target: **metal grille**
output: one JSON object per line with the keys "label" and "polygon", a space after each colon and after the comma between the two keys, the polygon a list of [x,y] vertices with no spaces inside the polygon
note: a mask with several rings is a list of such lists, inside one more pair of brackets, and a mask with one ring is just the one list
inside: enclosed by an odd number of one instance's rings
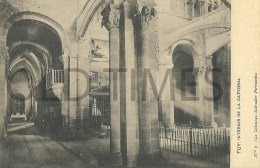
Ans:
{"label": "metal grille", "polygon": [[110,106],[109,97],[109,93],[103,92],[90,92],[89,97],[90,95],[90,127],[95,129],[104,128],[109,128],[110,126]]}
{"label": "metal grille", "polygon": [[216,127],[203,126],[188,124],[165,124],[160,126],[160,145],[162,149],[168,150],[180,153],[189,155],[195,158],[201,159],[203,160],[221,164],[228,165],[230,164],[230,130],[224,127],[220,127],[214,128]]}

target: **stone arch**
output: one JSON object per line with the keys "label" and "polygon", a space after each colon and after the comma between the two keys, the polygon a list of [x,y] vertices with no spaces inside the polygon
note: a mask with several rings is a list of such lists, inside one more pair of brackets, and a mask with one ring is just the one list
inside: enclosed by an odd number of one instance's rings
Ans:
{"label": "stone arch", "polygon": [[80,37],[84,37],[84,36],[91,21],[95,13],[98,9],[105,1],[106,0],[88,0],[84,8],[82,12],[81,10],[82,19],[80,15],[79,17],[79,21],[83,22],[79,25],[82,25],[80,26],[78,36]]}
{"label": "stone arch", "polygon": [[[202,50],[199,46],[200,45],[196,45],[196,44],[193,40],[189,39],[182,39],[178,41],[177,42],[170,46],[170,56],[172,56],[177,46],[180,47],[177,49],[187,53],[188,51],[188,54],[191,54],[195,62],[195,58],[199,57],[200,54],[201,56]],[[171,61],[174,63],[174,60]]]}
{"label": "stone arch", "polygon": [[207,50],[206,49],[207,54],[205,55],[211,55],[224,46],[231,42],[230,33],[230,31],[227,31],[220,33],[206,40]]}
{"label": "stone arch", "polygon": [[211,50],[213,51],[208,54],[206,55],[211,55],[220,49],[224,46],[225,46],[231,42],[231,40],[226,40],[228,41],[224,41],[224,42],[219,44],[214,50]]}
{"label": "stone arch", "polygon": [[17,72],[21,69],[25,69],[30,74],[32,78],[32,82],[33,86],[37,86],[36,85],[40,79],[37,79],[37,77],[40,78],[40,75],[36,75],[41,72],[36,73],[38,72],[37,71],[35,67],[30,63],[24,59],[22,59],[17,62],[13,64],[15,65],[11,65],[10,69],[10,73],[9,76],[11,76]]}
{"label": "stone arch", "polygon": [[[30,9],[27,10],[26,8],[22,10],[15,10],[7,14],[6,15],[4,21],[1,26],[3,28],[1,32],[1,35],[4,39],[7,39],[8,32],[12,25],[13,24],[19,21],[24,20],[33,20],[41,22],[50,26],[58,35],[60,39],[62,47],[62,55],[68,56],[69,54],[70,56],[70,44],[69,39],[66,34],[61,25],[54,20],[46,16],[39,13],[33,12],[32,13]],[[7,46],[6,45],[6,40],[5,40],[3,45]]]}
{"label": "stone arch", "polygon": [[[37,64],[34,65],[38,65],[41,70],[42,77],[48,73],[49,72],[49,68],[52,67],[52,60],[50,55],[49,54],[48,50],[42,46],[38,44],[33,43],[25,41],[18,43],[14,43],[9,49],[9,53],[11,53],[18,48],[23,45],[28,45],[32,46],[41,53],[43,57],[42,60],[42,61],[36,56],[35,55],[30,53],[26,53],[26,50],[25,53],[14,56],[12,61],[16,60],[17,59],[21,59],[21,58],[29,55],[32,60]],[[30,50],[27,51],[30,52]],[[9,63],[12,64],[12,62]]]}
{"label": "stone arch", "polygon": [[164,41],[161,45],[160,47],[163,49],[168,47],[175,43],[180,39],[188,35],[198,31],[213,28],[226,28],[230,29],[230,9],[226,7],[223,7],[200,17],[193,20],[189,22],[180,29],[173,29],[173,30],[169,32],[164,34]]}
{"label": "stone arch", "polygon": [[175,101],[173,109],[174,122],[178,123],[187,124],[191,121],[195,123],[199,122],[198,115],[195,111],[195,102],[197,89],[195,85],[189,85],[196,82],[196,78],[193,72],[196,62],[196,58],[200,55],[202,51],[199,46],[195,42],[190,39],[182,39],[177,42],[171,46],[170,52],[172,57],[173,68],[172,69],[172,73],[174,81],[174,93]]}

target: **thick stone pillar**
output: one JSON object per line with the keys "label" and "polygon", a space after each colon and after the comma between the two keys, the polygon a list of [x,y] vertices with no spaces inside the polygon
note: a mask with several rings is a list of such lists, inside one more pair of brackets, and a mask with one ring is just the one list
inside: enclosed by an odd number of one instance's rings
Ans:
{"label": "thick stone pillar", "polygon": [[139,159],[141,163],[142,162],[152,161],[157,157],[160,152],[159,141],[158,111],[158,98],[153,91],[157,89],[156,85],[157,81],[157,73],[156,42],[157,42],[155,34],[155,9],[153,8],[155,5],[153,1],[138,1],[138,5],[140,10],[137,16],[138,20],[136,24],[136,32],[138,60],[138,87],[139,92],[138,96],[139,101],[138,105],[139,109],[139,135],[140,151],[140,155]]}
{"label": "thick stone pillar", "polygon": [[161,97],[161,101],[162,119],[164,123],[165,119],[168,123],[174,123],[174,87],[172,75],[173,64],[172,63],[172,57],[169,52],[168,50],[165,50],[161,56],[163,58],[160,58],[159,74],[158,78],[159,80],[158,87],[158,91],[162,86],[163,92]]}
{"label": "thick stone pillar", "polygon": [[[69,99],[68,118],[68,128],[69,136],[73,136],[72,137],[76,136],[77,132],[77,106],[78,94],[77,90],[78,84],[78,59],[76,55],[74,56],[70,56],[69,67]],[[78,48],[76,47],[78,46],[74,45],[72,46]]]}
{"label": "thick stone pillar", "polygon": [[0,110],[0,140],[1,140],[7,135],[6,130],[6,122],[7,104],[7,85],[7,81],[6,66],[8,59],[9,55],[8,54],[8,48],[4,46],[0,46],[0,81],[1,79],[0,86],[0,95],[3,95],[1,96],[0,97],[0,105],[1,103]]}
{"label": "thick stone pillar", "polygon": [[120,117],[120,82],[119,75],[118,71],[120,70],[119,64],[120,58],[120,46],[119,27],[120,13],[119,6],[114,5],[110,3],[101,13],[102,17],[103,15],[102,25],[106,27],[109,31],[109,69],[110,75],[109,74],[110,97],[110,145],[111,161],[116,165],[121,165],[122,163],[121,152],[121,140]]}
{"label": "thick stone pillar", "polygon": [[218,66],[220,72],[215,72],[217,73],[219,77],[218,81],[214,81],[219,84],[222,90],[222,94],[218,99],[219,104],[218,102],[219,120],[219,125],[222,126],[223,126],[224,123],[227,126],[231,125],[230,124],[230,99],[231,75],[231,58],[230,45],[226,45],[220,49],[219,55],[215,55],[220,58],[220,63],[219,68]]}
{"label": "thick stone pillar", "polygon": [[206,60],[205,77],[205,90],[204,99],[206,106],[206,122],[211,125],[214,125],[215,127],[216,123],[214,121],[213,115],[214,111],[214,102],[213,87],[213,71],[212,60],[213,56],[209,55],[211,56],[206,56]]}
{"label": "thick stone pillar", "polygon": [[196,58],[200,60],[198,61],[194,61],[198,63],[194,65],[194,70],[197,86],[196,91],[196,95],[197,99],[196,104],[197,109],[196,110],[197,117],[199,118],[199,122],[202,124],[212,125],[213,109],[213,103],[214,103],[212,99],[213,97],[213,93],[212,80],[213,82],[212,73],[212,56],[208,56],[204,57]]}
{"label": "thick stone pillar", "polygon": [[134,38],[134,29],[133,25],[132,16],[133,9],[130,2],[123,2],[123,12],[124,18],[121,19],[122,23],[120,28],[121,32],[120,33],[121,45],[120,69],[125,70],[125,72],[120,72],[120,84],[121,84],[120,88],[121,114],[121,147],[123,164],[128,167],[132,167],[136,166],[137,159],[139,151],[139,118],[138,114],[137,79],[136,81],[137,73],[137,58],[135,53]]}
{"label": "thick stone pillar", "polygon": [[62,94],[61,105],[62,124],[62,129],[61,133],[66,134],[68,134],[69,128],[69,95],[69,60],[70,62],[69,56],[65,56],[65,55],[61,57],[62,63],[63,61],[64,69],[64,85]]}
{"label": "thick stone pillar", "polygon": [[84,125],[88,125],[89,119],[88,120],[89,114],[89,67],[89,59],[88,55],[89,51],[89,45],[85,39],[79,39],[78,42],[78,88],[77,93],[78,91],[77,106],[77,127],[78,133],[82,133],[84,127],[86,128],[86,126],[83,126]]}

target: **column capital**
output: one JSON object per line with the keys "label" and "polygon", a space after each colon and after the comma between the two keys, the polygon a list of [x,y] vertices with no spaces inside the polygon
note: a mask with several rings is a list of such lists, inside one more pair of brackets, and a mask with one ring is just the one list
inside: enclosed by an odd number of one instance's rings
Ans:
{"label": "column capital", "polygon": [[196,74],[202,74],[204,71],[205,67],[201,66],[199,67],[194,67],[193,69],[193,73]]}
{"label": "column capital", "polygon": [[195,4],[197,0],[188,0],[187,4],[188,3],[190,5],[194,5]]}
{"label": "column capital", "polygon": [[213,69],[212,60],[213,56],[211,55],[207,55],[209,56],[194,58],[194,73],[202,73],[207,70],[211,70]]}
{"label": "column capital", "polygon": [[206,59],[205,62],[206,65],[204,65],[208,68],[212,68],[211,69],[213,68],[212,61],[213,56],[211,55],[209,55],[204,58]]}
{"label": "column capital", "polygon": [[61,55],[59,58],[60,60],[63,64],[67,62],[65,61],[69,59],[69,56],[68,55],[64,56],[66,55]]}
{"label": "column capital", "polygon": [[204,5],[205,1],[206,0],[196,0],[196,3],[199,5]]}
{"label": "column capital", "polygon": [[9,48],[5,46],[0,46],[0,59],[7,60],[9,60],[9,55],[8,50]]}
{"label": "column capital", "polygon": [[222,6],[223,6],[223,4],[221,0],[209,0],[208,2],[209,8],[209,12],[210,12]]}
{"label": "column capital", "polygon": [[155,0],[137,0],[137,14],[136,14],[140,22],[149,22],[152,18],[156,16],[156,12],[155,8],[156,4],[154,1]]}
{"label": "column capital", "polygon": [[105,26],[108,31],[111,28],[117,28],[119,27],[120,15],[120,7],[118,5],[110,4],[108,6],[107,4],[107,8],[106,6],[101,12],[102,17],[103,15],[101,26]]}

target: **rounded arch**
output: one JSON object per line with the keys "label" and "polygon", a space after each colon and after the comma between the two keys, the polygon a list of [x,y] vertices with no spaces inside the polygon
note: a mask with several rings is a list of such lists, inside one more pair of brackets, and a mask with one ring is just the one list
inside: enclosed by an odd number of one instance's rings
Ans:
{"label": "rounded arch", "polygon": [[161,44],[161,48],[163,49],[168,47],[175,43],[180,39],[185,37],[185,36],[193,33],[202,30],[213,28],[223,28],[230,29],[231,26],[230,21],[230,11],[231,10],[226,7],[222,7],[212,12],[211,12],[198,18],[192,20],[184,25],[183,25],[181,29],[174,29],[168,32],[167,32],[163,35],[164,40]]}
{"label": "rounded arch", "polygon": [[16,94],[12,96],[16,97],[18,99],[25,101],[25,96],[23,94],[19,93]]}
{"label": "rounded arch", "polygon": [[79,17],[79,21],[81,21],[81,22],[78,35],[80,37],[84,37],[88,27],[95,13],[102,4],[105,3],[105,0],[88,0],[86,3],[86,4]]}
{"label": "rounded arch", "polygon": [[174,80],[174,92],[175,102],[173,108],[174,108],[173,113],[174,118],[174,122],[178,123],[187,124],[191,121],[193,123],[198,123],[199,121],[198,115],[194,109],[195,105],[196,94],[197,90],[196,85],[190,85],[196,81],[195,76],[193,71],[194,69],[196,57],[198,57],[200,51],[193,41],[189,39],[183,39],[171,46],[171,53],[173,66],[172,71],[172,76]]}
{"label": "rounded arch", "polygon": [[212,55],[224,46],[225,46],[231,42],[231,41],[230,37],[229,39],[225,39],[221,41],[217,41],[219,42],[217,43],[212,47],[211,46],[211,50],[206,54],[208,55]]}
{"label": "rounded arch", "polygon": [[[23,12],[19,12],[14,14],[10,14],[10,15],[6,17],[6,19],[2,25],[3,29],[0,35],[6,39],[7,39],[8,33],[8,32],[13,24],[19,21],[26,20],[33,20],[46,24],[51,27],[56,34],[58,34],[60,40],[62,45],[62,55],[70,55],[70,44],[69,39],[66,34],[61,25],[54,20],[46,16],[35,12],[30,12],[27,11]],[[5,44],[6,46],[6,42],[5,40]]]}
{"label": "rounded arch", "polygon": [[[24,42],[14,43],[12,45],[9,49],[9,52],[12,56],[12,52],[13,53],[21,47],[24,46],[32,46],[33,48],[33,50],[29,49],[26,49],[22,54],[14,55],[10,60],[10,64],[14,63],[12,62],[26,57],[29,61],[30,60],[34,62],[34,65],[36,65],[41,69],[42,75],[43,76],[47,74],[52,66],[52,59],[47,49],[40,45],[41,44],[30,43],[32,42],[22,41]],[[41,57],[37,57],[34,53],[35,50],[41,54]]]}
{"label": "rounded arch", "polygon": [[[201,48],[196,45],[195,42],[190,39],[182,39],[178,41],[172,45],[171,44],[170,50],[171,56],[173,56],[174,52],[176,52],[176,50],[181,51],[185,53],[190,54],[193,58],[195,61],[194,57],[195,58],[202,54],[200,53],[202,52]],[[174,63],[174,59],[176,58],[172,57],[172,60],[173,65]]]}

